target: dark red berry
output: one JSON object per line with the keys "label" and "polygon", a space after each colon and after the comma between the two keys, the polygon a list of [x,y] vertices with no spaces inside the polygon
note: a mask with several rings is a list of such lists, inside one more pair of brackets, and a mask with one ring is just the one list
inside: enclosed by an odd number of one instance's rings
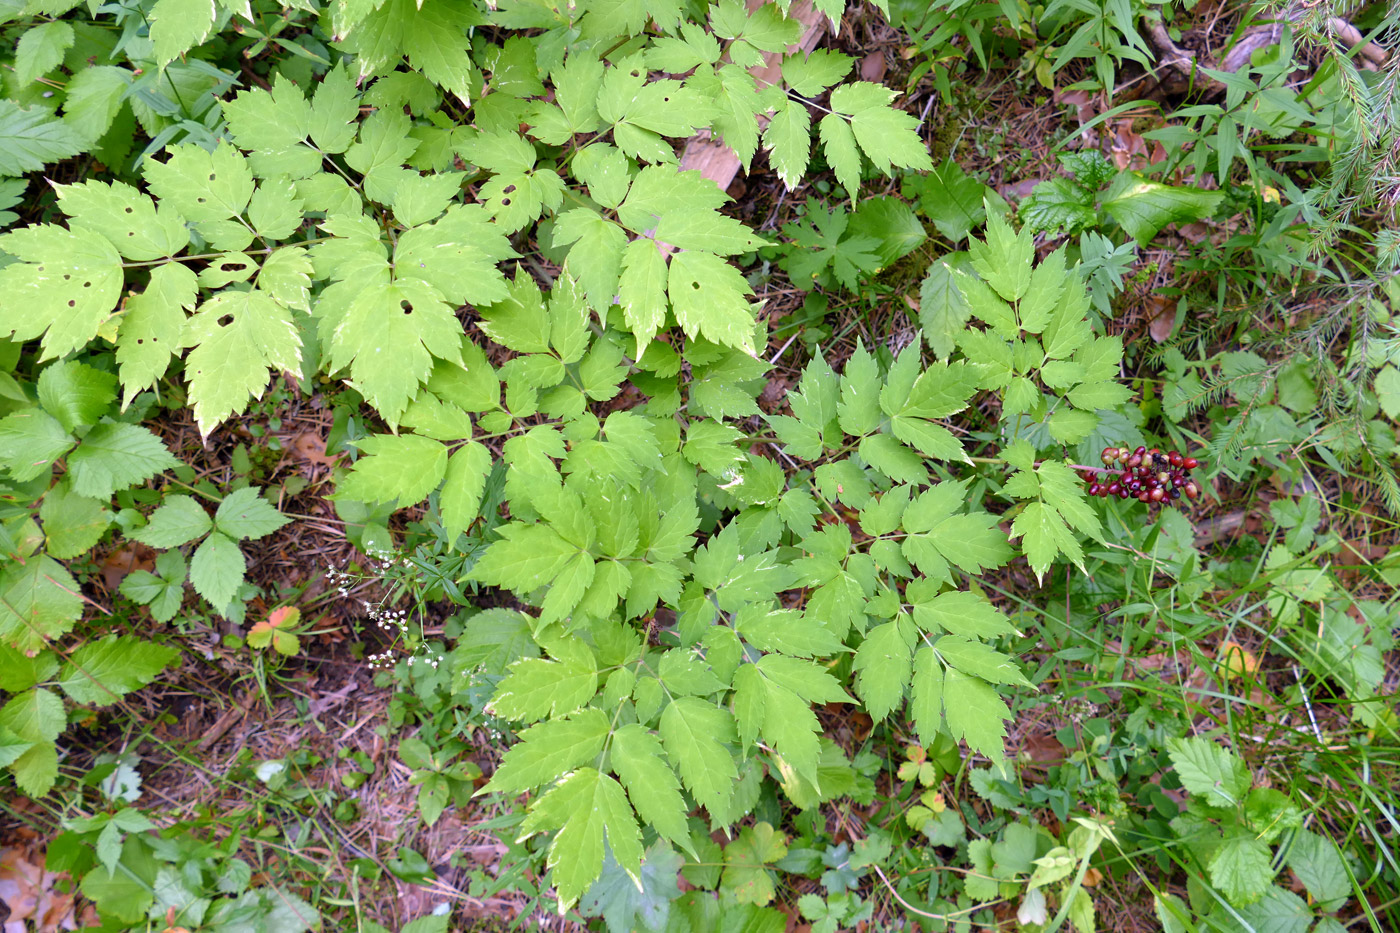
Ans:
{"label": "dark red berry", "polygon": [[1092,483],[1088,488],[1088,494],[1091,496],[1098,496],[1101,488],[1098,483]]}
{"label": "dark red berry", "polygon": [[1193,457],[1184,457],[1182,465],[1188,470],[1196,468],[1199,465],[1199,461]]}
{"label": "dark red berry", "polygon": [[1184,458],[1176,451],[1171,451],[1168,456],[1169,463],[1175,467],[1181,466]]}
{"label": "dark red berry", "polygon": [[1187,482],[1183,488],[1183,490],[1187,498],[1194,500],[1199,496],[1199,487],[1193,482]]}
{"label": "dark red berry", "polygon": [[1108,484],[1107,490],[1109,495],[1114,496],[1119,495],[1122,490],[1121,484],[1116,482]]}
{"label": "dark red berry", "polygon": [[1103,449],[1101,456],[1107,461],[1110,462],[1117,459],[1118,455],[1118,449],[1114,447],[1107,447]]}
{"label": "dark red berry", "polygon": [[1134,451],[1134,455],[1140,457],[1144,456],[1147,452],[1147,448],[1144,446],[1140,446]]}
{"label": "dark red berry", "polygon": [[1165,491],[1159,487],[1153,489],[1150,494],[1151,501],[1160,502],[1166,497]]}
{"label": "dark red berry", "polygon": [[1137,468],[1141,466],[1143,462],[1143,457],[1139,454],[1135,453],[1128,460],[1127,465],[1131,468]]}
{"label": "dark red berry", "polygon": [[1145,503],[1150,500],[1150,493],[1145,490],[1138,494],[1138,500]]}

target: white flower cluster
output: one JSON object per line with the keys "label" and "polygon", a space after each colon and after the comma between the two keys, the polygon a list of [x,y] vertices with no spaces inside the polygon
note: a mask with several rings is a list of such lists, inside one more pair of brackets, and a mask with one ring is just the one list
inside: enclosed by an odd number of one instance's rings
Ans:
{"label": "white flower cluster", "polygon": [[[401,640],[410,644],[421,641],[410,632],[409,609],[397,609],[384,603],[361,600],[368,618],[397,642]],[[386,577],[396,569],[411,567],[410,561],[389,550],[372,549],[367,552],[370,570]],[[349,596],[352,587],[362,581],[359,577],[335,565],[326,569],[327,580],[343,598]],[[369,655],[366,659],[372,669],[393,668],[399,654],[392,646],[379,653]],[[415,653],[406,658],[411,668],[417,660],[435,669],[446,657],[439,653],[419,655]]]}

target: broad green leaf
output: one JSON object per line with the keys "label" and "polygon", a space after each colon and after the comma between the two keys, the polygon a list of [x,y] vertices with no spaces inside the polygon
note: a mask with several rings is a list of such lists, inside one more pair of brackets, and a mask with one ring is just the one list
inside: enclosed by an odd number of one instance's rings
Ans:
{"label": "broad green leaf", "polygon": [[26,562],[11,561],[0,575],[0,640],[25,653],[36,652],[71,629],[82,613],[84,603],[80,594],[80,586],[61,564],[46,555],[30,556]]}
{"label": "broad green leaf", "polygon": [[1094,203],[1096,192],[1065,178],[1051,178],[1037,184],[1030,194],[1020,205],[1018,213],[1028,228],[1036,232],[1056,233],[1062,229],[1069,235],[1074,235],[1095,224],[1098,218]]}
{"label": "broad green leaf", "polygon": [[[914,723],[920,744],[927,749],[932,746],[941,729],[944,709],[944,670],[930,646],[922,645],[914,654],[908,713]],[[958,703],[958,698],[949,698],[949,702]]]}
{"label": "broad green leaf", "polygon": [[441,442],[417,435],[374,435],[356,442],[362,456],[356,462],[351,472],[338,486],[336,497],[371,503],[397,501],[401,508],[422,501],[443,479],[447,470],[448,450]]}
{"label": "broad green leaf", "polygon": [[811,120],[805,104],[785,98],[763,133],[763,145],[769,152],[770,162],[787,189],[792,192],[804,178],[810,159]]}
{"label": "broad green leaf", "polygon": [[983,643],[957,635],[945,635],[937,640],[933,646],[946,665],[950,666],[964,673],[992,683],[1033,686],[1011,659]]}
{"label": "broad green leaf", "polygon": [[912,646],[908,630],[897,620],[879,625],[869,631],[859,647],[852,668],[858,675],[856,690],[871,716],[877,721],[881,721],[899,707],[912,674]]}
{"label": "broad green leaf", "polygon": [[162,68],[206,40],[212,32],[217,16],[217,10],[213,0],[157,0],[150,12],[150,36],[157,65]]}
{"label": "broad green leaf", "polygon": [[984,754],[997,763],[1004,760],[1005,721],[1011,719],[1012,715],[993,687],[978,678],[969,676],[954,668],[944,670],[944,713],[949,733],[956,739],[964,741],[973,749]]}
{"label": "broad green leaf", "polygon": [[[241,250],[251,241],[252,233],[238,225],[242,233],[234,232],[233,225],[223,226],[218,223],[243,214],[255,189],[252,174],[243,156],[230,144],[222,141],[212,153],[193,144],[182,144],[168,148],[171,157],[164,163],[151,159],[145,162],[143,170],[151,190],[163,204],[174,208],[180,215],[196,224],[219,249]],[[159,0],[179,3],[191,0]]]}
{"label": "broad green leaf", "polygon": [[59,483],[45,495],[39,514],[44,529],[48,554],[59,559],[69,559],[81,556],[97,543],[111,523],[113,517],[103,501],[73,494],[66,483]]}
{"label": "broad green leaf", "polygon": [[[118,302],[123,279],[120,257],[107,238],[84,226],[66,228],[40,223],[0,236],[0,249],[22,261],[0,268],[0,290],[7,298],[0,306],[0,336],[12,336],[21,342],[42,337],[42,360],[60,358],[89,344]],[[0,120],[5,102],[0,100]]]}
{"label": "broad green leaf", "polygon": [[917,134],[918,118],[888,105],[897,92],[865,82],[856,82],[836,88],[831,95],[831,108],[838,113],[849,114],[851,130],[862,151],[882,173],[889,175],[894,167],[926,171],[933,169],[927,147]]}
{"label": "broad green leaf", "polygon": [[1341,908],[1353,892],[1352,886],[1345,863],[1332,840],[1315,832],[1301,830],[1295,833],[1288,854],[1288,863],[1322,911],[1334,911]]}
{"label": "broad green leaf", "polygon": [[636,885],[640,883],[641,844],[639,831],[622,787],[612,778],[589,767],[579,769],[545,794],[534,804],[521,827],[522,839],[542,830],[557,830],[546,861],[562,910],[572,906],[601,872],[606,842],[607,849]]}
{"label": "broad green leaf", "polygon": [[667,763],[660,740],[640,725],[633,723],[622,727],[613,734],[611,750],[611,764],[621,780],[635,809],[644,822],[679,847],[695,855],[686,823],[686,808],[677,777]]}
{"label": "broad green leaf", "polygon": [[55,68],[62,62],[65,51],[73,46],[75,39],[72,26],[67,22],[56,20],[31,27],[23,32],[15,47],[14,70],[14,82],[17,87],[24,87]]}
{"label": "broad green leaf", "polygon": [[595,758],[602,749],[609,730],[608,717],[599,709],[589,708],[580,711],[566,719],[551,719],[520,732],[520,740],[507,751],[482,792],[496,791],[517,794],[556,780],[571,769]]}
{"label": "broad green leaf", "polygon": [[722,889],[731,893],[740,904],[767,905],[776,894],[775,877],[767,866],[777,862],[787,854],[786,837],[765,821],[743,828],[738,838],[724,848],[725,867],[721,882]]}
{"label": "broad green leaf", "polygon": [[85,364],[72,361],[64,361],[49,366],[40,374],[37,387],[40,405],[58,420],[65,431],[72,432],[79,428],[95,424],[107,410],[116,395],[116,380],[114,376]]}
{"label": "broad green leaf", "polygon": [[1147,180],[1142,174],[1134,172],[1122,172],[1104,193],[1102,207],[1143,247],[1168,223],[1196,221],[1212,215],[1224,196],[1223,192],[1207,190],[1190,186],[1169,186]]}
{"label": "broad green leaf", "polygon": [[1247,905],[1259,900],[1269,886],[1274,874],[1269,847],[1244,828],[1240,826],[1229,833],[1211,857],[1208,868],[1210,880],[1232,904]]}
{"label": "broad green leaf", "polygon": [[[1034,256],[1033,236],[1028,228],[1017,234],[999,214],[992,212],[987,217],[986,239],[982,242],[972,238],[969,242],[969,252],[973,266],[983,281],[994,289],[999,296],[1007,301],[1016,301],[1025,296],[1030,286]],[[964,288],[963,295],[973,302],[973,296]],[[1015,336],[1014,330],[1004,336]],[[976,302],[973,311],[977,312]]]}
{"label": "broad green leaf", "polygon": [[259,397],[270,381],[269,368],[295,373],[301,370],[301,339],[290,312],[264,292],[227,290],[209,298],[185,324],[184,344],[195,347],[187,356],[185,368],[194,416],[202,434],[207,437],[225,419],[244,410],[250,399]]}
{"label": "broad green leaf", "polygon": [[23,740],[38,743],[52,743],[61,735],[67,723],[62,701],[57,694],[47,689],[37,688],[19,694],[9,699],[0,712],[0,728],[6,729]]}
{"label": "broad green leaf", "polygon": [[291,520],[280,513],[256,488],[249,486],[227,495],[217,509],[214,520],[219,530],[234,540],[261,538],[287,524]]}
{"label": "broad green leaf", "polygon": [[485,23],[486,19],[473,5],[455,0],[422,0],[413,10],[405,0],[397,10],[403,21],[403,46],[411,65],[439,86],[455,95],[463,105],[470,105],[474,69],[468,52],[469,43],[465,29]]}
{"label": "broad green leaf", "polygon": [[480,206],[451,204],[443,216],[430,224],[416,227],[402,234],[394,250],[394,270],[399,279],[418,279],[437,289],[448,302],[488,305],[507,297],[507,282],[497,263],[518,256],[503,231]]}
{"label": "broad green leaf", "polygon": [[552,581],[567,568],[571,560],[581,553],[578,546],[563,539],[555,529],[547,525],[514,523],[500,529],[501,539],[491,544],[471,571],[470,576],[482,582],[508,588],[526,595]]}
{"label": "broad green leaf", "polygon": [[922,213],[932,221],[942,236],[956,245],[967,238],[971,230],[980,225],[986,217],[984,202],[985,184],[967,176],[958,165],[950,158],[921,178],[918,188],[920,192],[919,205]]}
{"label": "broad green leaf", "polygon": [[1213,806],[1234,808],[1242,802],[1252,783],[1248,769],[1240,758],[1209,739],[1197,736],[1168,740],[1167,751],[1184,789]]}
{"label": "broad green leaf", "polygon": [[196,550],[189,566],[189,578],[198,593],[205,598],[214,609],[222,613],[229,607],[243,582],[246,571],[246,559],[234,541],[219,531],[213,531]]}
{"label": "broad green leaf", "polygon": [[211,530],[213,524],[203,507],[194,499],[185,495],[168,495],[145,526],[128,531],[126,536],[152,547],[163,548],[177,547],[195,540]]}
{"label": "broad green leaf", "polygon": [[681,895],[678,883],[679,873],[686,860],[659,839],[647,851],[641,863],[640,885],[619,866],[610,852],[606,852],[601,872],[580,902],[579,909],[584,916],[602,917],[610,930],[642,930],[648,933],[659,933],[667,928],[672,902]]}
{"label": "broad green leaf", "polygon": [[636,357],[640,358],[646,347],[665,324],[667,310],[666,287],[668,272],[666,261],[656,243],[649,238],[638,238],[627,245],[622,257],[619,284],[619,299],[628,329],[635,335],[637,347]]}
{"label": "broad green leaf", "polygon": [[311,129],[312,108],[300,89],[284,75],[277,75],[271,89],[254,88],[240,92],[237,97],[223,102],[223,110],[233,139],[241,148],[252,150],[248,161],[262,178],[283,174],[295,179],[306,178],[320,170],[321,155],[304,143]]}
{"label": "broad green leaf", "polygon": [[129,69],[106,65],[88,65],[77,72],[65,87],[63,122],[76,133],[82,142],[90,145],[106,134],[121,111],[125,102],[125,95],[132,82],[133,72]]}
{"label": "broad green leaf", "polygon": [[100,640],[88,642],[73,652],[59,677],[59,686],[76,703],[100,707],[110,705],[126,694],[151,682],[179,654],[175,648],[143,641],[129,636],[109,635]]}
{"label": "broad green leaf", "polygon": [[584,651],[572,657],[556,660],[528,658],[514,665],[493,694],[489,707],[494,714],[521,721],[534,721],[550,716],[557,718],[574,711],[593,699],[598,687],[597,668],[591,653]]}
{"label": "broad green leaf", "polygon": [[122,256],[130,260],[147,261],[173,256],[188,244],[189,235],[183,218],[167,207],[158,207],[151,198],[129,185],[119,182],[109,184],[91,180],[79,184],[55,186],[58,203],[71,222],[97,230],[107,237]]}
{"label": "broad green leaf", "polygon": [[805,97],[814,97],[838,82],[849,73],[854,63],[851,57],[836,51],[822,48],[803,54],[787,55],[782,59],[781,70],[784,81],[798,94]]}
{"label": "broad green leaf", "polygon": [[146,429],[132,424],[104,422],[89,431],[78,448],[68,456],[69,479],[76,493],[98,499],[108,499],[114,492],[144,482],[162,471],[174,468],[179,462],[156,436]]}
{"label": "broad green leaf", "polygon": [[667,290],[678,324],[691,339],[699,336],[725,346],[735,347],[752,354],[754,317],[747,298],[753,291],[737,269],[713,254],[698,252],[682,252],[672,257],[668,278]]}
{"label": "broad green leaf", "polygon": [[464,533],[477,518],[487,477],[492,467],[491,452],[483,445],[474,441],[469,441],[451,455],[447,465],[439,504],[441,510],[444,529],[451,538]]}
{"label": "broad green leaf", "polygon": [[1058,511],[1043,502],[1028,503],[1012,523],[1012,535],[1023,537],[1022,548],[1038,578],[1042,578],[1057,555],[1063,553],[1077,564],[1082,563],[1082,549]]}
{"label": "broad green leaf", "polygon": [[123,387],[123,408],[129,405],[139,392],[153,386],[165,373],[173,356],[181,350],[181,342],[188,311],[194,310],[197,302],[198,283],[194,272],[182,264],[174,262],[156,266],[143,293],[128,295],[118,332],[116,357]]}
{"label": "broad green leaf", "polygon": [[59,161],[80,152],[84,145],[84,137],[72,126],[54,117],[51,111],[39,106],[24,108],[12,100],[0,99],[0,175],[18,176],[43,169],[45,164]]}
{"label": "broad green leaf", "polygon": [[682,697],[674,700],[663,709],[660,724],[660,734],[668,756],[697,801],[713,812],[727,813],[732,793],[731,787],[738,776],[733,759],[722,743],[735,740],[734,720],[728,711],[698,698]]}

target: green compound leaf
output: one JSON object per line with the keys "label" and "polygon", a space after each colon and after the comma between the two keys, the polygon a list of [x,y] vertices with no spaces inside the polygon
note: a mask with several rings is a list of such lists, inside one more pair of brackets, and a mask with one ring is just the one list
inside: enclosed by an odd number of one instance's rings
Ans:
{"label": "green compound leaf", "polygon": [[169,147],[170,158],[164,163],[149,158],[144,164],[144,173],[151,190],[164,205],[168,205],[193,224],[216,249],[237,251],[248,247],[254,233],[244,224],[230,219],[240,216],[247,207],[254,191],[252,173],[243,155],[227,142],[222,142],[212,153],[191,143]]}
{"label": "green compound leaf", "polygon": [[234,541],[219,531],[214,531],[204,541],[195,552],[190,564],[189,573],[190,581],[200,595],[204,597],[215,610],[221,613],[229,607],[243,582],[246,571],[246,559]]}
{"label": "green compound leaf", "polygon": [[261,538],[286,525],[291,520],[283,515],[253,487],[246,487],[228,495],[218,507],[214,520],[219,530],[234,540]]}
{"label": "green compound leaf", "polygon": [[206,437],[227,418],[244,410],[251,399],[259,397],[270,380],[269,368],[297,373],[301,362],[301,340],[290,311],[264,292],[227,290],[205,301],[186,325],[184,343],[195,348],[187,356],[185,370],[189,382],[191,405],[201,432]]}
{"label": "green compound leaf", "polygon": [[375,435],[355,442],[362,455],[347,478],[339,486],[335,497],[370,503],[397,501],[401,508],[421,501],[442,482],[447,470],[448,452],[446,445],[429,438],[416,435]]}
{"label": "green compound leaf", "polygon": [[180,654],[175,648],[155,644],[127,636],[109,635],[103,639],[87,643],[73,652],[59,677],[59,685],[74,702],[98,707],[110,705],[128,693],[149,683]]}
{"label": "green compound leaf", "polygon": [[583,767],[543,795],[531,809],[521,827],[522,839],[542,831],[557,830],[546,861],[562,910],[572,906],[601,872],[605,847],[635,884],[640,884],[641,854],[640,834],[623,789],[614,779],[590,767]]}
{"label": "green compound leaf", "polygon": [[169,548],[181,546],[197,539],[212,529],[213,523],[201,505],[191,497],[183,495],[172,495],[166,497],[161,507],[152,514],[146,526],[128,531],[127,536],[152,547]]}
{"label": "green compound leaf", "polygon": [[11,336],[20,341],[42,338],[41,360],[60,358],[89,344],[117,304],[123,281],[120,256],[106,237],[82,225],[69,229],[41,223],[0,236],[0,249],[22,261],[0,268],[0,290],[7,298],[0,306],[0,336]]}
{"label": "green compound leaf", "polygon": [[555,660],[536,658],[525,659],[513,666],[493,694],[489,707],[493,713],[513,720],[534,721],[550,716],[559,717],[578,709],[594,697],[598,687],[597,667],[591,652],[579,652],[576,656]]}

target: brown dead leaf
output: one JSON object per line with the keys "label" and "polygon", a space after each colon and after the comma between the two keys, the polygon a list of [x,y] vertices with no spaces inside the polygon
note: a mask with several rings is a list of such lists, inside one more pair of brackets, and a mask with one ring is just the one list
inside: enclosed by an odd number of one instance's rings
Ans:
{"label": "brown dead leaf", "polygon": [[77,929],[77,924],[73,914],[75,895],[71,893],[60,893],[55,890],[61,876],[57,873],[44,871],[41,866],[27,860],[21,850],[14,848],[0,849],[0,903],[7,907],[9,912],[3,926],[3,933],[23,933],[32,930],[48,933],[52,931]]}
{"label": "brown dead leaf", "polygon": [[1102,880],[1103,876],[1101,870],[1091,867],[1086,870],[1082,883],[1084,887],[1092,888],[1098,885]]}
{"label": "brown dead leaf", "polygon": [[883,53],[877,51],[870,53],[863,58],[860,65],[860,71],[863,79],[877,84],[882,82],[887,69],[887,65]]}
{"label": "brown dead leaf", "polygon": [[128,542],[108,554],[103,560],[101,568],[104,584],[109,592],[115,593],[126,575],[139,570],[154,571],[154,551],[147,546],[133,542]]}
{"label": "brown dead leaf", "polygon": [[1156,293],[1152,293],[1147,296],[1144,303],[1146,311],[1150,316],[1148,328],[1150,336],[1157,343],[1163,343],[1169,338],[1175,326],[1177,306],[1176,300],[1168,298]]}
{"label": "brown dead leaf", "polygon": [[330,467],[335,465],[339,455],[329,457],[326,453],[325,440],[314,432],[305,432],[292,439],[291,448],[294,455],[308,463]]}

